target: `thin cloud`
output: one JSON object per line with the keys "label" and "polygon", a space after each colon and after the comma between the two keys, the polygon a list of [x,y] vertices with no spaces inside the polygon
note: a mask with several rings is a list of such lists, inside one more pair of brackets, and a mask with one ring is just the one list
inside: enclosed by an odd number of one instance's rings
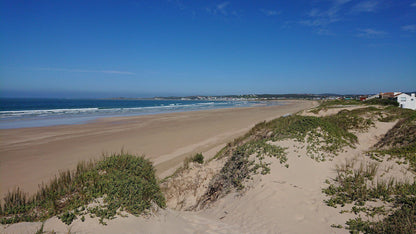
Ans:
{"label": "thin cloud", "polygon": [[231,4],[227,1],[225,2],[223,2],[218,4],[213,8],[206,8],[207,12],[215,15],[217,14],[228,15],[227,7]]}
{"label": "thin cloud", "polygon": [[416,2],[415,2],[411,4],[412,7],[416,7]]}
{"label": "thin cloud", "polygon": [[320,35],[335,35],[332,33],[326,28],[331,24],[341,21],[342,17],[341,17],[339,12],[343,9],[344,5],[352,0],[332,0],[329,8],[325,10],[314,8],[312,9],[306,14],[308,18],[299,21],[299,25],[300,24],[307,26],[313,27],[315,32]]}
{"label": "thin cloud", "polygon": [[263,9],[259,9],[261,13],[262,12],[264,15],[269,16],[273,16],[280,15],[281,13],[280,11],[272,10]]}
{"label": "thin cloud", "polygon": [[383,37],[387,35],[387,32],[379,30],[377,30],[368,28],[366,29],[358,29],[359,33],[356,35],[357,37],[374,38],[379,37]]}
{"label": "thin cloud", "polygon": [[313,19],[303,20],[298,23],[308,26],[317,27],[325,27],[329,25],[340,20],[337,18],[315,18],[317,19]]}
{"label": "thin cloud", "polygon": [[35,70],[48,71],[57,71],[66,72],[85,73],[100,73],[111,74],[130,75],[135,75],[135,73],[131,72],[124,71],[110,70],[93,70],[75,69],[57,68],[38,68]]}
{"label": "thin cloud", "polygon": [[374,0],[366,0],[368,1],[363,1],[357,4],[352,8],[352,12],[354,13],[367,12],[374,12],[378,9],[379,3],[378,1]]}
{"label": "thin cloud", "polygon": [[237,9],[232,9],[234,8],[230,7],[231,3],[227,1],[215,5],[214,7],[207,7],[205,8],[206,12],[212,15],[219,15],[225,17],[240,17],[241,15],[241,11]]}
{"label": "thin cloud", "polygon": [[404,31],[413,32],[411,33],[416,32],[416,25],[404,25],[406,26],[402,26],[401,29]]}
{"label": "thin cloud", "polygon": [[340,20],[338,16],[337,15],[337,10],[334,8],[324,11],[322,11],[316,8],[313,9],[307,13],[309,19],[303,20],[300,21],[301,24],[308,26],[320,27],[329,25]]}
{"label": "thin cloud", "polygon": [[221,3],[217,5],[217,9],[220,11],[225,12],[225,8],[231,3],[227,2],[224,2],[222,3]]}

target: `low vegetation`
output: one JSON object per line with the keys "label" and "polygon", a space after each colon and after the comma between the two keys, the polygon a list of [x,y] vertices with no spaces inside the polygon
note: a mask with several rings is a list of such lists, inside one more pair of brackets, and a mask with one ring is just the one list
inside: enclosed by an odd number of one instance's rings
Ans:
{"label": "low vegetation", "polygon": [[[277,155],[282,163],[286,163],[285,149],[279,147],[271,143],[291,139],[306,144],[306,155],[318,161],[324,161],[337,155],[346,147],[354,147],[357,140],[355,133],[365,131],[375,125],[375,121],[387,122],[392,121],[398,121],[396,125],[376,146],[375,150],[370,152],[374,157],[379,159],[385,155],[395,158],[405,159],[414,167],[415,163],[416,125],[415,112],[398,108],[395,103],[388,100],[375,100],[366,102],[336,100],[324,103],[314,111],[336,107],[358,106],[351,110],[343,110],[334,115],[322,117],[292,115],[261,123],[255,126],[249,133],[229,144],[217,154],[216,158],[228,157],[226,164],[220,172],[212,181],[201,201],[203,205],[216,200],[233,190],[242,190],[244,186],[244,181],[260,169],[261,174],[267,174],[270,170],[268,164],[261,161],[257,164],[253,154],[256,158]],[[364,214],[366,218],[351,219],[346,223],[349,230],[353,233],[359,232],[372,233],[416,233],[416,209],[415,204],[416,186],[415,182],[398,182],[392,179],[386,181],[374,179],[379,165],[375,162],[355,168],[352,164],[337,169],[338,175],[332,183],[328,181],[329,187],[322,191],[328,195],[327,205],[335,207],[353,204],[352,209],[343,212],[350,212],[356,214]],[[382,201],[385,205],[377,206],[368,204],[375,201]],[[337,228],[343,228],[339,225],[333,226]]]}
{"label": "low vegetation", "polygon": [[375,146],[373,150],[367,153],[375,162],[358,167],[354,167],[354,162],[348,162],[337,170],[337,176],[331,184],[322,191],[330,197],[325,201],[327,205],[335,207],[339,206],[343,207],[348,204],[353,204],[351,210],[344,210],[341,212],[349,212],[359,215],[357,218],[348,220],[346,224],[351,233],[416,233],[416,182],[397,182],[392,178],[388,180],[375,179],[378,165],[377,163],[383,161],[385,157],[398,163],[410,163],[410,170],[416,173],[416,111],[398,108],[388,101],[383,101],[383,103],[374,101],[366,103],[391,105],[380,110],[371,112],[378,116],[378,120],[385,122],[398,120],[395,126],[385,134]]}
{"label": "low vegetation", "polygon": [[325,111],[331,108],[338,108],[352,106],[366,106],[370,105],[389,106],[398,106],[398,102],[394,100],[388,99],[381,99],[375,98],[368,100],[364,101],[352,100],[343,100],[339,99],[333,100],[326,100],[321,102],[320,105],[311,110],[311,112],[317,114],[321,111]]}
{"label": "low vegetation", "polygon": [[[73,220],[80,216],[85,220],[84,216],[88,213],[93,217],[99,217],[101,223],[105,224],[104,220],[114,218],[118,211],[123,210],[135,215],[140,215],[151,207],[153,202],[160,207],[165,207],[165,199],[159,187],[154,168],[151,162],[143,157],[138,157],[123,153],[122,154],[105,157],[101,161],[79,163],[75,171],[67,171],[61,173],[48,184],[43,184],[35,195],[29,196],[18,188],[14,191],[8,193],[4,200],[4,204],[0,210],[0,219],[2,224],[7,224],[25,221],[34,221],[43,220],[56,215],[67,225],[71,224]],[[88,205],[95,202],[95,206]]]}
{"label": "low vegetation", "polygon": [[330,108],[336,108],[350,106],[362,105],[363,104],[361,101],[355,100],[346,100],[336,99],[334,100],[326,100],[321,102],[320,105],[311,110],[311,112],[316,114],[320,112],[321,110],[325,111],[329,109]]}
{"label": "low vegetation", "polygon": [[[353,233],[363,232],[366,233],[415,233],[416,229],[416,182],[410,183],[401,183],[397,182],[393,179],[386,181],[373,181],[377,171],[377,163],[371,163],[373,164],[361,165],[358,169],[354,169],[353,164],[347,165],[337,169],[337,176],[334,180],[334,184],[330,184],[328,188],[323,189],[323,192],[331,198],[325,201],[328,206],[337,207],[339,204],[342,208],[347,204],[355,204],[350,210],[345,210],[341,212],[350,212],[356,214],[364,214],[365,220],[361,216],[347,221],[347,228]],[[382,201],[384,205],[372,206],[367,203],[376,201]],[[386,217],[380,220],[379,216]]]}
{"label": "low vegetation", "polygon": [[374,105],[391,106],[399,106],[399,104],[396,100],[388,99],[383,99],[373,98],[375,99],[366,100],[364,103],[364,104],[369,105]]}
{"label": "low vegetation", "polygon": [[189,169],[190,165],[190,163],[193,163],[204,164],[204,157],[202,153],[198,153],[193,156],[185,158],[183,161],[183,165],[176,169],[174,173],[162,179],[160,182],[162,184],[164,183],[171,178],[175,177],[179,174],[188,169]]}
{"label": "low vegetation", "polygon": [[416,171],[416,111],[406,110],[396,108],[398,112],[395,113],[394,118],[398,118],[402,117],[397,123],[375,146],[376,150],[371,152],[373,156],[382,157],[388,155],[392,159],[396,158],[403,159],[410,164],[414,171]]}
{"label": "low vegetation", "polygon": [[197,153],[193,158],[192,156],[191,161],[194,162],[201,164],[205,163],[204,162],[204,155],[203,157],[202,153]]}
{"label": "low vegetation", "polygon": [[325,201],[327,205],[334,207],[338,205],[344,206],[354,202],[355,205],[362,206],[367,201],[375,201],[376,198],[381,199],[385,201],[389,201],[392,189],[395,185],[394,180],[389,181],[389,183],[383,182],[378,182],[374,187],[371,182],[372,182],[377,171],[377,165],[376,163],[365,165],[361,164],[358,169],[354,169],[354,163],[346,164],[341,167],[337,168],[337,176],[334,180],[338,186],[332,184],[327,188],[322,191],[331,197]]}
{"label": "low vegetation", "polygon": [[[220,172],[211,182],[206,194],[201,198],[198,205],[202,207],[228,193],[233,189],[242,190],[244,187],[244,180],[249,178],[251,174],[261,173],[263,175],[270,173],[270,164],[265,162],[265,157],[274,157],[279,159],[280,163],[285,163],[287,160],[285,148],[269,144],[263,139],[259,140],[255,140],[249,141],[237,147],[231,151],[232,154],[223,167]],[[226,150],[222,151],[226,153]]]}
{"label": "low vegetation", "polygon": [[270,167],[263,159],[268,156],[278,158],[281,163],[288,167],[285,149],[277,145],[279,141],[290,139],[301,142],[306,143],[307,156],[318,161],[324,161],[333,157],[343,150],[344,147],[353,147],[357,140],[357,138],[353,131],[363,131],[374,125],[373,119],[365,116],[369,111],[375,112],[380,110],[373,107],[363,107],[365,108],[350,111],[346,110],[342,111],[335,115],[322,117],[294,115],[278,118],[268,122],[262,122],[251,129],[249,133],[229,144],[216,155],[216,158],[229,157],[220,173],[213,179],[206,193],[201,200],[202,205],[214,201],[235,189],[238,191],[244,188],[244,180],[256,173],[266,174],[270,172]]}

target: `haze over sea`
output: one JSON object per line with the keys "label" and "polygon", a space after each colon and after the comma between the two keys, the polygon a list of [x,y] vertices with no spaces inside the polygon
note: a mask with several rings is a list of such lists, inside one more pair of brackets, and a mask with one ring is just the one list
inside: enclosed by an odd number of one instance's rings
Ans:
{"label": "haze over sea", "polygon": [[240,107],[249,107],[260,103],[261,102],[238,101],[210,101],[188,100],[137,100],[115,99],[26,99],[4,98],[0,100],[0,129],[48,126],[66,124],[79,124],[88,122],[103,117],[129,116],[176,112],[203,110],[223,108]]}

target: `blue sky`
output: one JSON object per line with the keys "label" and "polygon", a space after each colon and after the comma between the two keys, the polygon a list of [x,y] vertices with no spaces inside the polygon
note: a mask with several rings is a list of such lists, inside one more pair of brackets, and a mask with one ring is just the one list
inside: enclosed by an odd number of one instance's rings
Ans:
{"label": "blue sky", "polygon": [[210,95],[264,93],[376,93],[382,91],[416,91],[416,0],[349,0],[227,1],[170,0],[134,1],[39,1],[0,0],[0,96],[21,97],[148,97],[160,95]]}

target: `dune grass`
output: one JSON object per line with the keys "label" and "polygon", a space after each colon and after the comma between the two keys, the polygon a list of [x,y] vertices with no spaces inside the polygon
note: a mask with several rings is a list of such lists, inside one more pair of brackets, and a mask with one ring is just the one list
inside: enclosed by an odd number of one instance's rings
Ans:
{"label": "dune grass", "polygon": [[388,182],[378,182],[375,186],[370,185],[376,174],[378,165],[375,163],[364,165],[362,163],[358,169],[354,169],[353,165],[344,165],[341,167],[337,168],[337,175],[334,180],[335,184],[331,184],[328,188],[323,189],[324,193],[330,196],[330,198],[324,202],[329,206],[336,207],[339,205],[343,206],[354,202],[355,205],[362,206],[368,201],[375,201],[375,199],[380,199],[384,201],[391,201],[391,195],[393,194],[395,186],[400,186],[392,180]]}
{"label": "dune grass", "polygon": [[326,111],[327,110],[331,108],[339,108],[351,106],[372,106],[376,105],[383,106],[389,106],[396,107],[399,105],[397,101],[389,99],[382,99],[374,98],[376,99],[365,100],[367,101],[349,100],[343,100],[339,99],[335,100],[327,100],[321,101],[319,105],[311,110],[311,112],[317,114],[322,110]]}
{"label": "dune grass", "polygon": [[[353,170],[353,165],[345,165],[337,169],[337,176],[329,186],[322,191],[330,197],[325,201],[327,205],[335,207],[353,203],[354,205],[350,212],[357,214],[364,214],[366,218],[358,217],[347,221],[347,228],[352,233],[416,233],[416,181],[399,183],[392,179],[387,181],[373,180],[377,170],[376,162]],[[384,156],[388,156],[390,160],[393,159],[402,159],[406,162],[410,163],[410,170],[416,174],[416,112],[411,110],[403,109],[392,106],[388,106],[380,111],[376,111],[379,117],[378,120],[385,122],[398,120],[395,126],[385,134],[368,154],[373,159],[377,161],[382,161]],[[372,207],[367,205],[369,201],[381,201],[388,206],[393,208],[386,209],[384,205],[377,207]],[[372,219],[376,215],[384,217],[380,219]],[[392,105],[392,104],[386,101],[386,105]],[[402,163],[398,160],[397,163]]]}
{"label": "dune grass", "polygon": [[[244,136],[227,145],[217,154],[215,158],[229,157],[221,172],[212,181],[202,200],[202,205],[216,200],[234,189],[241,190],[244,186],[244,181],[258,168],[268,168],[268,165],[255,165],[249,156],[257,152],[261,155],[267,155],[267,146],[271,142],[276,142],[287,139],[293,139],[307,144],[307,156],[322,162],[329,156],[334,157],[346,147],[353,147],[358,140],[354,132],[365,131],[374,126],[374,121],[381,121],[386,122],[399,120],[398,124],[381,141],[385,147],[381,147],[381,143],[377,152],[381,154],[388,154],[394,157],[404,158],[414,165],[416,135],[414,129],[416,123],[415,112],[398,108],[390,101],[377,100],[368,102],[346,101],[325,102],[319,109],[351,105],[362,105],[362,107],[352,110],[343,110],[335,115],[320,117],[293,115],[278,118],[268,122],[259,123]],[[350,166],[338,169],[338,175],[334,182],[327,188],[322,191],[330,197],[326,202],[329,206],[344,206],[349,203],[355,203],[350,212],[357,214],[364,213],[368,218],[377,215],[385,215],[384,219],[377,221],[364,221],[360,218],[352,219],[347,222],[348,229],[353,233],[363,232],[368,233],[415,233],[416,215],[415,197],[416,193],[416,183],[399,183],[393,180],[373,182],[377,171],[377,164],[373,163],[354,169]],[[383,201],[392,205],[394,209],[386,209],[382,207],[368,207],[364,205],[370,201]]]}
{"label": "dune grass", "polygon": [[[160,181],[160,185],[164,183],[170,179],[175,177],[186,170],[189,169],[190,165],[190,163],[196,163],[202,165],[204,164],[204,157],[202,153],[198,153],[193,156],[188,157],[183,160],[183,164],[175,170],[175,172],[168,176],[167,176]],[[212,158],[211,159],[212,161]]]}
{"label": "dune grass", "polygon": [[370,107],[367,108],[359,109],[350,111],[346,110],[342,111],[335,115],[320,117],[294,115],[286,117],[282,117],[268,122],[264,122],[255,126],[251,132],[261,138],[265,138],[271,141],[278,141],[286,139],[294,139],[300,142],[304,142],[308,144],[307,155],[318,160],[325,160],[324,155],[317,155],[321,152],[325,152],[328,155],[336,156],[345,146],[353,147],[358,140],[352,130],[365,130],[374,125],[373,119],[362,116],[370,111]]}
{"label": "dune grass", "polygon": [[[234,189],[241,190],[244,188],[244,180],[250,178],[250,174],[256,174],[260,173],[263,175],[270,173],[269,163],[264,162],[265,157],[273,157],[279,159],[280,163],[284,164],[287,160],[285,148],[279,146],[268,144],[264,138],[259,140],[251,140],[235,147],[235,149],[224,149],[220,152],[226,153],[230,153],[232,154],[226,162],[219,174],[216,175],[210,183],[208,190],[200,199],[198,206],[203,207],[212,202],[225,195]],[[234,144],[229,144],[229,147],[234,147]]]}
{"label": "dune grass", "polygon": [[[121,153],[122,154],[113,155],[106,157],[99,161],[82,162],[78,164],[76,170],[62,172],[47,184],[42,184],[35,195],[29,196],[18,188],[8,193],[4,199],[4,204],[1,208],[0,213],[0,219],[2,224],[7,224],[25,221],[42,221],[56,215],[65,223],[69,225],[75,219],[79,216],[89,213],[93,216],[99,217],[101,223],[105,224],[104,219],[109,219],[114,218],[118,210],[124,210],[134,215],[138,215],[144,212],[151,207],[152,203],[156,203],[159,207],[165,207],[165,199],[159,187],[154,168],[151,162],[143,157],[137,157],[129,154]],[[104,202],[94,207],[88,207],[88,205],[98,198],[102,198]]]}
{"label": "dune grass", "polygon": [[[346,224],[351,233],[416,233],[416,180],[412,183],[407,182],[403,183],[396,182],[393,178],[387,181],[380,181],[374,182],[374,177],[377,171],[377,163],[370,163],[372,164],[362,165],[357,169],[353,169],[353,165],[347,165],[337,169],[337,176],[332,184],[328,187],[322,190],[330,198],[324,202],[329,206],[336,207],[339,205],[343,207],[347,204],[354,204],[350,212],[357,215],[363,213],[366,218],[364,219],[360,216],[356,218],[348,220]],[[366,205],[370,201],[382,201],[392,207],[386,210],[385,205],[372,207]],[[380,220],[374,219],[376,215],[385,217]]]}
{"label": "dune grass", "polygon": [[414,171],[416,171],[416,111],[406,109],[396,108],[392,108],[388,111],[392,113],[389,118],[394,120],[399,119],[395,126],[390,130],[385,135],[375,146],[375,150],[371,151],[371,154],[379,157],[387,155],[392,159],[396,158],[403,159],[410,164]]}
{"label": "dune grass", "polygon": [[[220,158],[227,157],[228,159],[219,174],[212,180],[206,193],[201,200],[201,204],[206,204],[216,200],[234,189],[241,190],[244,188],[244,180],[248,178],[254,173],[268,174],[271,171],[269,165],[263,161],[264,157],[270,156],[278,158],[281,163],[288,167],[285,149],[277,145],[272,143],[287,139],[291,139],[301,142],[306,143],[307,156],[317,161],[325,161],[329,157],[334,157],[346,147],[353,147],[357,140],[356,136],[351,130],[365,130],[374,125],[373,120],[364,116],[370,111],[375,112],[380,110],[373,107],[365,107],[361,109],[350,111],[346,110],[332,116],[321,117],[294,115],[278,118],[268,122],[263,122],[256,125],[244,136],[237,139],[230,143],[219,152],[214,158]],[[249,157],[255,155],[255,160]]]}
{"label": "dune grass", "polygon": [[356,100],[345,100],[338,99],[334,100],[327,100],[321,101],[319,105],[311,110],[311,112],[317,114],[322,110],[326,111],[327,110],[330,108],[342,107],[349,106],[362,105],[363,103],[363,102]]}

